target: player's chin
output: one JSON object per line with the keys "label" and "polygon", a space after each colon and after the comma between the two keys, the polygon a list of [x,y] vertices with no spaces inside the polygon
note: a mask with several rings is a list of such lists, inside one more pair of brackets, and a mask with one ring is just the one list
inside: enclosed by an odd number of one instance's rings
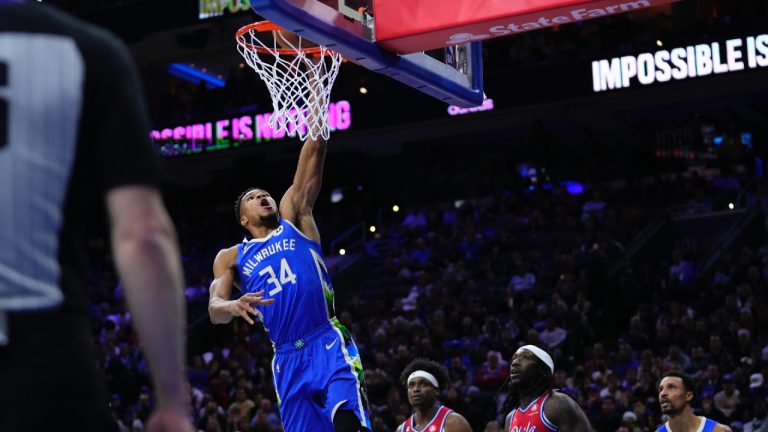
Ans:
{"label": "player's chin", "polygon": [[260,215],[260,219],[262,223],[274,223],[278,221],[278,214],[276,210],[271,210],[273,211],[266,212],[266,211],[261,213]]}
{"label": "player's chin", "polygon": [[423,399],[423,397],[419,396],[410,396],[409,399],[409,403],[413,406],[415,406],[421,403]]}

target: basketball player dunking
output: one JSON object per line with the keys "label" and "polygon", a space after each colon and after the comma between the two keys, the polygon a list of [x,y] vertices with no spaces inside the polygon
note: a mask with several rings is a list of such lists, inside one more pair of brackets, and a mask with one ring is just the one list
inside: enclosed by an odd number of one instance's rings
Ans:
{"label": "basketball player dunking", "polygon": [[[236,199],[235,212],[240,224],[253,238],[219,252],[214,262],[214,279],[210,292],[209,312],[213,323],[226,323],[238,316],[253,324],[249,314],[257,317],[268,331],[274,347],[273,374],[281,418],[287,432],[312,431],[354,432],[371,428],[362,366],[357,348],[348,331],[335,317],[333,288],[321,255],[320,236],[312,211],[320,189],[326,148],[325,140],[307,139],[302,148],[292,186],[288,188],[279,205],[267,191],[255,188],[247,189]],[[229,300],[233,284],[237,282],[245,294],[237,300]],[[272,303],[266,308],[253,308],[265,304]]]}

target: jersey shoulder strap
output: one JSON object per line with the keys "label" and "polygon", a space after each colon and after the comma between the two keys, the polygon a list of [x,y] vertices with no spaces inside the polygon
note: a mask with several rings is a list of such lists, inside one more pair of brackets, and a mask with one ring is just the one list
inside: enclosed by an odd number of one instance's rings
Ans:
{"label": "jersey shoulder strap", "polygon": [[443,431],[446,419],[449,414],[454,412],[453,410],[445,406],[441,406],[435,419],[432,423],[434,425],[438,425],[437,431]]}
{"label": "jersey shoulder strap", "polygon": [[412,431],[412,420],[413,416],[409,416],[399,427],[396,432],[408,432]]}
{"label": "jersey shoulder strap", "polygon": [[717,422],[711,419],[704,417],[701,418],[704,420],[703,430],[702,428],[701,432],[713,432],[714,429],[717,424]]}

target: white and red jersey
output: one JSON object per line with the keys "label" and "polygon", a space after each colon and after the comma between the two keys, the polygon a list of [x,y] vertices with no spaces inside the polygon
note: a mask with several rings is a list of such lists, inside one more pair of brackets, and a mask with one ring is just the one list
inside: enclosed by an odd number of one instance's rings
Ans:
{"label": "white and red jersey", "polygon": [[444,432],[444,426],[448,415],[454,412],[453,410],[444,406],[441,406],[431,421],[422,429],[417,429],[415,426],[415,414],[410,417],[402,424],[397,428],[397,432]]}
{"label": "white and red jersey", "polygon": [[525,408],[520,407],[515,409],[510,413],[511,419],[508,432],[557,432],[558,428],[550,421],[547,418],[544,412],[544,407],[547,400],[550,395],[551,391],[547,391],[533,401]]}

